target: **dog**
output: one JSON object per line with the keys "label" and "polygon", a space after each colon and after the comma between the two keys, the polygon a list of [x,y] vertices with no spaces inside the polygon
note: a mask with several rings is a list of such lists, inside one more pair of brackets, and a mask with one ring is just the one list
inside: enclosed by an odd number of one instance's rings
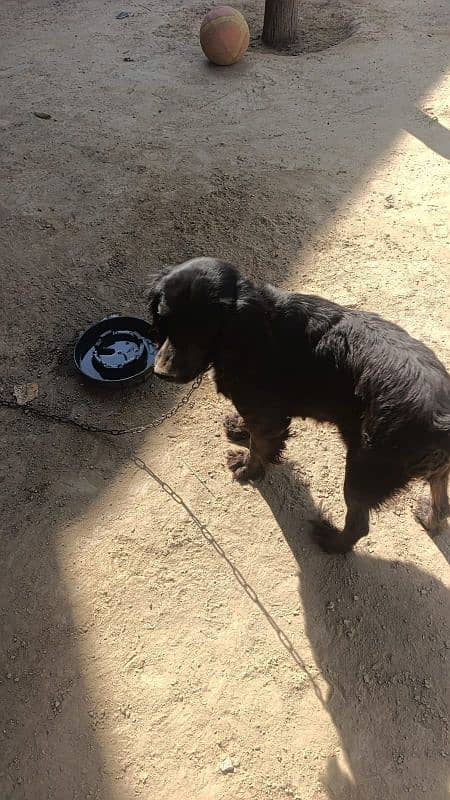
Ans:
{"label": "dog", "polygon": [[369,533],[369,515],[414,479],[421,478],[429,482],[431,497],[416,511],[419,522],[433,535],[445,530],[449,507],[447,488],[450,468],[450,376],[432,351],[397,326],[377,315],[351,309],[316,296],[282,292],[269,285],[257,285],[241,275],[233,265],[214,258],[196,258],[165,271],[152,282],[147,294],[153,337],[158,348],[154,368],[155,375],[184,384],[212,367],[217,391],[233,402],[236,412],[224,420],[228,439],[243,446],[229,453],[228,464],[235,478],[242,483],[262,479],[269,465],[280,461],[294,416],[335,424],[347,448],[344,494],[347,509],[344,530],[340,531],[324,518],[313,524],[314,537],[325,552],[349,552],[360,538]]}

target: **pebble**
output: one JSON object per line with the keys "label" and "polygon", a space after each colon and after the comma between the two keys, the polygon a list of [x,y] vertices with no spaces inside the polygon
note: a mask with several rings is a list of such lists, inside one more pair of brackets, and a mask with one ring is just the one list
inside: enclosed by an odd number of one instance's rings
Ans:
{"label": "pebble", "polygon": [[33,114],[38,118],[43,120],[47,120],[51,119],[51,115],[49,113],[40,111],[34,111]]}
{"label": "pebble", "polygon": [[235,768],[233,763],[231,759],[229,757],[225,757],[220,764],[220,771],[224,774],[228,774],[233,773]]}
{"label": "pebble", "polygon": [[17,403],[19,406],[23,406],[31,402],[38,396],[39,392],[39,387],[37,383],[29,383],[27,384],[23,384],[15,385],[13,389],[13,393]]}

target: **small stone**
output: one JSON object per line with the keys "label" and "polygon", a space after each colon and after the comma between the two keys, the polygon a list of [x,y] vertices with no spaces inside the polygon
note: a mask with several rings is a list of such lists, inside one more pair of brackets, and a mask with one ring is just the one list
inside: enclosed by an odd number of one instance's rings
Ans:
{"label": "small stone", "polygon": [[47,120],[51,119],[51,115],[49,113],[41,111],[34,111],[33,113],[35,117],[36,117],[43,120]]}
{"label": "small stone", "polygon": [[34,400],[38,395],[39,391],[39,387],[37,383],[31,383],[27,384],[23,384],[15,385],[13,389],[13,393],[15,398],[18,405],[22,406],[27,404]]}
{"label": "small stone", "polygon": [[234,766],[232,761],[229,757],[225,757],[220,764],[220,771],[224,774],[229,774],[234,772]]}

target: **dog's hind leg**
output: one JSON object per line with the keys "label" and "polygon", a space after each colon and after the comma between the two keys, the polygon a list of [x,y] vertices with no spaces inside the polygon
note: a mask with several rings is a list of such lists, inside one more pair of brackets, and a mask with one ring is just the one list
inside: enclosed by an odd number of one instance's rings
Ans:
{"label": "dog's hind leg", "polygon": [[332,525],[332,523],[325,519],[321,519],[314,522],[313,527],[313,536],[315,540],[324,551],[330,553],[346,553],[351,551],[356,543],[369,532],[369,507],[355,499],[351,500],[347,499],[347,510],[344,528],[342,532]]}
{"label": "dog's hind leg", "polygon": [[345,553],[351,551],[358,540],[368,534],[370,509],[378,505],[384,499],[376,493],[376,481],[373,474],[374,465],[371,458],[366,456],[363,451],[349,449],[347,456],[344,490],[344,495],[347,507],[344,529],[340,531],[326,519],[314,520],[312,534],[314,539],[325,552],[332,553]]}
{"label": "dog's hind leg", "polygon": [[416,512],[416,518],[420,523],[431,535],[435,535],[445,532],[448,528],[448,523],[447,519],[450,514],[450,506],[448,496],[448,483],[450,471],[450,466],[447,464],[429,477],[431,500],[420,501]]}

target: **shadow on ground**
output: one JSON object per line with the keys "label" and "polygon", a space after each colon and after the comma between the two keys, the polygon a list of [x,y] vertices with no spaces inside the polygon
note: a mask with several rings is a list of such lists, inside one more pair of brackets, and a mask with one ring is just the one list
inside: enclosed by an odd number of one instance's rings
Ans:
{"label": "shadow on ground", "polygon": [[259,487],[300,567],[299,589],[308,634],[318,667],[331,687],[326,705],[336,727],[351,778],[336,758],[331,757],[322,780],[332,800],[396,800],[408,797],[431,797],[435,800],[446,800],[448,789],[447,747],[448,669],[448,648],[450,640],[450,595],[443,583],[411,564],[367,556],[358,551],[343,557],[330,557],[320,552],[308,539],[308,520],[316,514],[309,492],[290,465],[286,464],[272,473],[272,478]]}

